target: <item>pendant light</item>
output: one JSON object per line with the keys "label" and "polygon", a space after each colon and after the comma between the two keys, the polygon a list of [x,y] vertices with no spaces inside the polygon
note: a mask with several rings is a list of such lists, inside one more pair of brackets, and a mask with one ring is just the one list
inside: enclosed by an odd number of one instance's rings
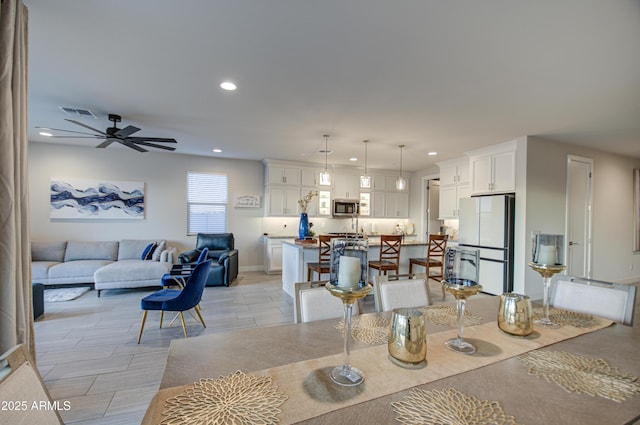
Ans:
{"label": "pendant light", "polygon": [[404,144],[400,145],[399,144],[400,152],[400,171],[398,179],[396,181],[396,189],[399,190],[405,190],[406,188],[406,181],[402,176],[402,151],[405,146]]}
{"label": "pendant light", "polygon": [[371,187],[371,176],[367,174],[367,148],[369,140],[364,140],[363,142],[365,145],[365,150],[364,171],[364,175],[360,175],[360,188],[366,189],[370,189]]}
{"label": "pendant light", "polygon": [[325,138],[325,151],[324,149],[325,157],[325,170],[319,174],[319,185],[328,186],[332,185],[331,184],[331,176],[329,172],[328,171],[327,159],[328,153],[328,141],[329,135],[326,134],[322,136]]}

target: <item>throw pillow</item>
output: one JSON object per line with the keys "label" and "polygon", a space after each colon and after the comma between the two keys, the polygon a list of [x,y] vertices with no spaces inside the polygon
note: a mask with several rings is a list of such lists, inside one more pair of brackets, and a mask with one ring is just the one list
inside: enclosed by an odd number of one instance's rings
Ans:
{"label": "throw pillow", "polygon": [[141,257],[142,260],[151,260],[153,255],[153,253],[157,246],[157,242],[153,242],[148,245],[147,246],[144,250]]}
{"label": "throw pillow", "polygon": [[160,261],[161,254],[166,248],[166,242],[167,241],[163,240],[157,246],[153,253],[152,258],[153,261]]}

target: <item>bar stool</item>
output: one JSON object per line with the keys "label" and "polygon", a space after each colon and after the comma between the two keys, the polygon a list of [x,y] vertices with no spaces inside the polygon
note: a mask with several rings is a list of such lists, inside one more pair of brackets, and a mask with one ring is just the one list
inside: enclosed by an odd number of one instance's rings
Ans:
{"label": "bar stool", "polygon": [[[409,274],[413,274],[413,264],[427,268],[425,274],[429,277],[440,283],[443,279],[444,259],[448,237],[448,235],[429,234],[428,250],[426,258],[410,258],[409,263]],[[430,269],[432,268],[439,269],[439,273],[434,274],[430,274]],[[443,300],[445,296],[444,286],[442,289]]]}
{"label": "bar stool", "polygon": [[323,273],[325,274],[330,273],[330,262],[331,244],[331,240],[339,235],[320,235],[318,239],[319,241],[318,262],[308,263],[307,281],[311,281],[312,272],[318,273],[318,277],[317,280],[320,280]]}
{"label": "bar stool", "polygon": [[381,235],[380,257],[378,261],[369,261],[369,267],[378,270],[378,275],[382,274],[387,275],[387,271],[395,271],[396,276],[399,272],[399,266],[401,246],[402,239],[402,235]]}

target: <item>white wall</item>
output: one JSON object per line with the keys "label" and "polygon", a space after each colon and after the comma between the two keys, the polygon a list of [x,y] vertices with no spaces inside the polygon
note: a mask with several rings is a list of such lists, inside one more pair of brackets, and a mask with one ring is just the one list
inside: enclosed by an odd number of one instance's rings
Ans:
{"label": "white wall", "polygon": [[[593,236],[592,243],[593,251],[592,275],[594,279],[609,281],[632,282],[640,281],[640,253],[632,252],[633,234],[632,178],[633,168],[640,168],[640,160],[628,158],[578,146],[558,143],[535,137],[529,137],[527,144],[526,187],[526,216],[525,237],[534,232],[565,234],[566,183],[567,155],[575,155],[593,159]],[[535,272],[529,269],[525,274],[525,292],[533,297],[542,295],[542,278]],[[526,244],[525,259],[531,258],[530,244]]]}
{"label": "white wall", "polygon": [[[233,232],[239,256],[241,270],[263,270],[261,237],[263,230],[263,208],[253,209],[233,208],[233,200],[237,195],[256,194],[263,196],[264,188],[264,178],[263,163],[256,161],[223,159],[156,152],[140,153],[124,148],[98,149],[86,147],[29,143],[29,160],[31,232],[31,240],[70,240],[166,239],[181,252],[195,247],[195,236],[186,236],[186,171],[227,173],[229,177],[229,188],[228,231]],[[52,177],[136,181],[145,182],[145,218],[141,220],[60,220],[52,221],[49,217],[50,183]]]}

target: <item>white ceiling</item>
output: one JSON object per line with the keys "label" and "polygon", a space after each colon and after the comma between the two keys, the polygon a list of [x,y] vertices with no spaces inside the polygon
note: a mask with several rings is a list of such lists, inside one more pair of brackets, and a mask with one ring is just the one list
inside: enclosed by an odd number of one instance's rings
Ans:
{"label": "white ceiling", "polygon": [[[368,167],[397,169],[400,155],[399,144],[405,144],[403,166],[405,170],[423,169],[438,161],[461,156],[465,151],[531,134],[640,158],[640,2],[636,0],[539,0],[535,1],[491,0],[184,0],[55,0],[24,0],[29,9],[29,140],[97,146],[96,140],[46,138],[37,134],[35,126],[83,130],[65,121],[59,106],[86,108],[98,115],[98,120],[81,119],[85,124],[105,130],[108,112],[123,115],[122,127],[131,124],[143,129],[135,136],[172,137],[178,140],[177,153],[255,159],[271,158],[324,163],[322,134],[329,133],[329,164],[348,164],[352,155],[363,165],[364,139],[370,139]],[[227,78],[237,83],[238,91],[226,93],[217,85]],[[224,149],[222,154],[212,154],[213,147]],[[425,154],[432,150],[440,152],[435,158]]]}

